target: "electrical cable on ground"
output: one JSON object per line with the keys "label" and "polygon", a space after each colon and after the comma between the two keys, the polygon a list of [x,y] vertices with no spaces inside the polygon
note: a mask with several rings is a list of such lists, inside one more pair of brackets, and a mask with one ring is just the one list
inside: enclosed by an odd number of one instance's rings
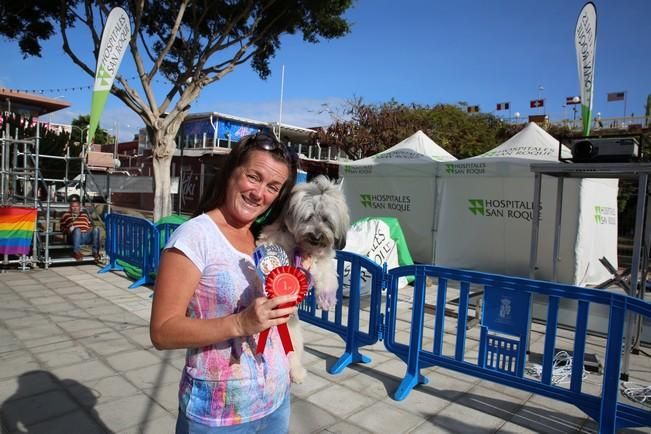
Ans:
{"label": "electrical cable on ground", "polygon": [[[552,374],[551,384],[557,384],[568,383],[571,377],[572,369],[572,355],[571,357],[567,351],[560,351],[553,357]],[[542,365],[536,364],[529,364],[525,370],[527,374],[539,379],[542,377]],[[588,376],[588,372],[584,369],[582,371],[582,379],[584,379]]]}

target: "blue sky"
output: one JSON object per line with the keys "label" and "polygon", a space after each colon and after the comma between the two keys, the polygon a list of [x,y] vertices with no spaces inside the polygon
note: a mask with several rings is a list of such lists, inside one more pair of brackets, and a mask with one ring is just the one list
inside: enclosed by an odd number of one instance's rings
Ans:
{"label": "blue sky", "polygon": [[[327,124],[331,118],[330,112],[339,113],[347,100],[357,96],[369,103],[381,103],[393,98],[402,103],[432,104],[465,102],[480,106],[482,112],[493,112],[497,102],[511,102],[511,113],[538,114],[543,110],[529,109],[529,100],[545,98],[545,111],[554,119],[572,116],[572,108],[562,108],[566,97],[580,94],[573,35],[578,13],[585,2],[574,0],[478,0],[428,1],[358,0],[346,15],[352,24],[351,34],[314,45],[303,42],[300,36],[284,36],[280,50],[271,62],[272,74],[265,82],[244,64],[222,80],[208,87],[193,105],[191,112],[217,111],[267,121],[278,121],[282,66],[285,66],[283,122],[306,127]],[[604,117],[623,116],[624,102],[606,102],[607,92],[627,91],[626,114],[643,115],[647,95],[651,93],[651,39],[648,34],[651,0],[597,0],[597,44],[593,111]],[[91,85],[93,81],[62,53],[59,36],[46,43],[43,57],[22,59],[16,43],[0,40],[3,62],[0,72],[0,86],[17,89],[57,89],[44,94],[71,102],[71,108],[48,116],[54,122],[68,122],[76,115],[89,113],[91,90],[69,90],[73,87]],[[127,139],[143,123],[115,97],[110,97],[101,122],[103,127],[119,130],[121,139]],[[134,68],[127,52],[120,72],[126,76],[133,75]],[[85,36],[79,32],[73,45],[84,48]],[[84,57],[89,60],[90,47],[85,47]],[[158,96],[162,97],[164,88],[161,83]],[[495,114],[508,116],[510,112],[502,111]]]}

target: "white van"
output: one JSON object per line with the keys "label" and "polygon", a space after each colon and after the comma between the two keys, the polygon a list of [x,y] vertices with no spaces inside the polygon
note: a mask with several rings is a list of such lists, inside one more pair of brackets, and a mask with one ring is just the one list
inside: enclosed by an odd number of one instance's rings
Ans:
{"label": "white van", "polygon": [[[106,187],[107,178],[106,174],[102,173],[93,175],[86,184],[86,195],[91,201],[95,200],[102,199],[102,195],[99,191],[106,191],[107,185]],[[66,192],[66,186],[59,188],[56,192],[57,200],[66,201],[71,195],[76,194],[81,197],[81,188],[86,175],[80,174],[69,182]],[[114,182],[118,177],[130,176],[130,173],[123,171],[115,172],[110,175]]]}

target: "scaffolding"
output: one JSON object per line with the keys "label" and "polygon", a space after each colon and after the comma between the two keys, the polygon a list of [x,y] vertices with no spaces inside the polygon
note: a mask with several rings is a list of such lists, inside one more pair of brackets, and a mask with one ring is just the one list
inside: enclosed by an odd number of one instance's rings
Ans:
{"label": "scaffolding", "polygon": [[[87,179],[93,179],[85,164],[85,145],[82,145],[82,155],[71,157],[69,145],[64,156],[40,154],[41,126],[37,122],[35,137],[21,138],[17,128],[12,138],[8,125],[0,133],[0,205],[37,208],[37,220],[32,242],[31,254],[17,256],[4,254],[2,258],[2,266],[4,270],[11,264],[18,264],[20,270],[25,271],[34,266],[40,265],[47,269],[53,263],[77,263],[76,259],[69,255],[65,257],[52,257],[53,250],[71,250],[72,246],[67,241],[65,236],[57,227],[60,215],[69,209],[67,202],[56,202],[56,184],[63,184],[67,189],[70,183],[70,162],[80,160],[81,174]],[[64,178],[45,178],[40,167],[53,160],[63,160],[65,163]],[[81,202],[87,204],[85,183],[81,183],[82,187]],[[83,261],[95,260],[91,255],[82,257]],[[110,193],[108,203],[110,207]]]}

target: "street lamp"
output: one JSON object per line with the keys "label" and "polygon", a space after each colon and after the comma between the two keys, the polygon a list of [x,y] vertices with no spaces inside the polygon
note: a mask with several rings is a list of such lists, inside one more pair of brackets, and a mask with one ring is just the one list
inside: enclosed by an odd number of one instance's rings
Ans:
{"label": "street lamp", "polygon": [[71,125],[71,135],[72,137],[72,132],[75,128],[79,130],[80,132],[80,138],[82,146],[85,144],[84,137],[84,133],[88,131],[89,126],[87,126],[83,128],[80,127],[75,125]]}
{"label": "street lamp", "polygon": [[520,112],[516,112],[515,111],[514,116],[516,120],[516,124],[518,124],[519,123],[519,119],[521,115]]}

